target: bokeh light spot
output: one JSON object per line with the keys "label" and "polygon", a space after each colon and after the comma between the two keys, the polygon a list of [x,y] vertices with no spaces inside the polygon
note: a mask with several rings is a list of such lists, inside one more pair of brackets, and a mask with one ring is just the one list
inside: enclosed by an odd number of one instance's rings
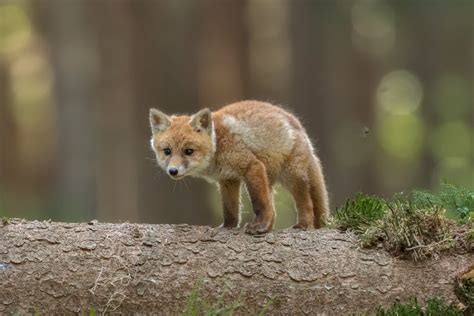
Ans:
{"label": "bokeh light spot", "polygon": [[408,71],[403,70],[399,70],[387,74],[381,81],[376,92],[376,98],[377,104],[391,114],[408,114],[413,112],[420,106],[423,96],[423,90],[420,82],[415,75]]}
{"label": "bokeh light spot", "polygon": [[443,124],[436,128],[433,134],[432,143],[432,149],[434,154],[438,159],[455,158],[464,158],[470,155],[473,138],[470,127],[462,121],[452,121]]}
{"label": "bokeh light spot", "polygon": [[383,1],[373,0],[361,0],[356,1],[352,9],[353,41],[355,46],[362,50],[378,55],[389,51],[394,46],[396,30],[395,32],[394,14],[393,11],[388,4]]}
{"label": "bokeh light spot", "polygon": [[386,115],[381,116],[379,119],[379,129],[378,133],[380,142],[384,150],[392,156],[402,159],[414,159],[422,149],[424,136],[424,128],[423,123],[419,117],[413,114],[403,115]]}
{"label": "bokeh light spot", "polygon": [[0,51],[9,52],[14,52],[19,48],[24,46],[29,40],[31,32],[31,23],[24,9],[17,5],[9,4],[5,5],[0,5]]}

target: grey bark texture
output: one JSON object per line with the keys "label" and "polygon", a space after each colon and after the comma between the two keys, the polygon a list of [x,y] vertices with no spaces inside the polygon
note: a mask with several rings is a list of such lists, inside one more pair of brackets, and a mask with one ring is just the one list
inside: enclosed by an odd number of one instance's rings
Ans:
{"label": "grey bark texture", "polygon": [[385,305],[416,296],[421,302],[436,295],[456,303],[453,287],[453,277],[474,261],[474,254],[455,254],[417,263],[394,258],[380,249],[359,249],[352,235],[329,229],[308,231],[284,230],[257,237],[246,235],[240,230],[227,230],[202,226],[82,223],[59,223],[18,220],[12,220],[0,227],[0,314],[15,313],[67,314],[87,311],[92,307],[99,313],[179,314],[183,311],[191,291],[195,288],[202,299],[212,304],[219,301],[225,304],[241,303],[236,314],[256,314],[265,307],[268,314],[310,314],[341,315],[370,312],[380,304]]}

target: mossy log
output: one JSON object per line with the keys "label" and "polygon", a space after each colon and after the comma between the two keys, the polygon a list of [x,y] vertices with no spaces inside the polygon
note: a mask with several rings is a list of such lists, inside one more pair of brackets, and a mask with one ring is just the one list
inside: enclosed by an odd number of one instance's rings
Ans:
{"label": "mossy log", "polygon": [[385,305],[415,297],[421,302],[438,295],[449,302],[457,302],[453,289],[455,276],[474,261],[474,254],[453,254],[419,262],[396,259],[381,249],[361,249],[352,235],[329,229],[307,231],[287,230],[278,231],[262,236],[249,236],[238,230],[228,230],[201,226],[85,223],[81,224],[12,220],[0,226],[0,314],[19,313],[61,314],[83,312],[93,309],[98,312],[133,313],[178,314],[184,310],[190,293],[194,289],[203,300],[211,304],[220,301],[223,305],[238,303],[237,314],[254,314],[265,308],[269,314],[348,314],[372,311],[379,305]]}

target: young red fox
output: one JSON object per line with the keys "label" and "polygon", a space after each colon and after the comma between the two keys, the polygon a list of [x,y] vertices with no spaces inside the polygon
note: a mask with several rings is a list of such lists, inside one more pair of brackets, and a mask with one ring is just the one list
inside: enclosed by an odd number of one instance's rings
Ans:
{"label": "young red fox", "polygon": [[244,182],[252,203],[256,218],[246,226],[245,231],[250,234],[259,234],[269,232],[273,227],[275,216],[272,194],[272,186],[278,181],[293,195],[297,212],[297,224],[293,227],[303,229],[323,227],[328,211],[328,198],[321,164],[305,131],[300,122],[291,114],[276,106],[267,103],[255,101],[243,101],[228,105],[215,112],[205,109],[192,116],[169,116],[155,109],[150,109],[150,120],[153,136],[151,142],[158,164],[162,168],[174,179],[180,179],[186,176],[202,177],[218,183],[222,195],[224,214],[223,227],[238,227],[240,219],[240,184]]}

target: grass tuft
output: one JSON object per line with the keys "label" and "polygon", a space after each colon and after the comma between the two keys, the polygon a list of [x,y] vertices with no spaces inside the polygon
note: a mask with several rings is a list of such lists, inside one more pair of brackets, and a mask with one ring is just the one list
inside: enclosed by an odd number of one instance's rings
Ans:
{"label": "grass tuft", "polygon": [[415,205],[427,208],[438,207],[446,210],[447,216],[456,219],[466,220],[469,218],[474,219],[474,191],[467,188],[457,186],[447,182],[443,182],[441,185],[440,191],[436,194],[424,191],[415,190],[412,194],[412,199]]}
{"label": "grass tuft", "polygon": [[375,222],[383,217],[385,212],[385,201],[379,197],[366,195],[362,193],[357,193],[355,197],[347,200],[344,206],[337,209],[333,219],[333,224],[340,229],[345,230],[350,229],[360,233],[364,232]]}
{"label": "grass tuft", "polygon": [[459,316],[463,315],[461,311],[454,305],[449,305],[445,303],[439,298],[435,298],[428,301],[426,306],[424,308],[419,305],[416,299],[412,299],[412,300],[405,303],[396,303],[387,309],[379,308],[376,313],[377,316],[433,316],[437,315],[450,316]]}
{"label": "grass tuft", "polygon": [[396,196],[392,202],[387,203],[389,211],[386,214],[381,229],[384,235],[383,239],[385,248],[392,253],[410,257],[417,260],[451,249],[457,246],[457,241],[452,230],[454,223],[444,216],[444,210],[436,206],[431,208],[419,207],[415,205],[412,201],[401,196]]}
{"label": "grass tuft", "polygon": [[230,305],[223,305],[221,300],[218,300],[216,303],[212,304],[206,301],[200,296],[199,291],[199,287],[195,287],[191,292],[187,300],[186,304],[185,309],[182,315],[185,316],[202,316],[200,315],[209,316],[221,316],[232,315],[238,308],[242,306],[239,302],[235,302]]}

